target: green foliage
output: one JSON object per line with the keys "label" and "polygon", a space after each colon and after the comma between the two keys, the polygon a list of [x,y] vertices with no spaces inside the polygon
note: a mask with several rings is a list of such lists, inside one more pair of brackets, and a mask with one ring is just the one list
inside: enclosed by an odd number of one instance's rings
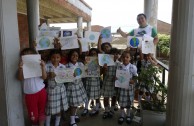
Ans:
{"label": "green foliage", "polygon": [[159,37],[159,41],[157,45],[157,49],[162,52],[162,53],[167,55],[168,57],[170,53],[170,35],[163,34],[159,34],[158,37]]}
{"label": "green foliage", "polygon": [[167,87],[161,82],[159,78],[159,74],[162,73],[162,70],[158,67],[150,65],[146,68],[142,68],[141,71],[141,72],[136,79],[137,79],[139,84],[145,84],[149,89],[153,89],[153,93],[149,92],[151,91],[147,89],[147,90],[151,95],[152,102],[150,102],[143,104],[142,105],[143,108],[146,109],[157,111],[165,111],[166,107],[167,90]]}

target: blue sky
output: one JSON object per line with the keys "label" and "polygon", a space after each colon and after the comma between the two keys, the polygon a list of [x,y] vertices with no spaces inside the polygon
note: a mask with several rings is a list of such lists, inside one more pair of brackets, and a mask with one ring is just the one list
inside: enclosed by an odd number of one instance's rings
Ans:
{"label": "blue sky", "polygon": [[[136,19],[137,14],[142,13],[143,13],[144,7],[144,0],[83,0],[87,3],[92,7],[92,25],[101,25],[105,27],[107,26],[111,26],[112,28],[112,32],[115,32],[118,27],[120,27],[126,32],[127,32],[134,28],[138,27],[138,25]],[[158,0],[158,19],[168,23],[172,23],[171,22],[172,4],[172,0]],[[69,25],[59,24],[54,26],[60,26],[63,28],[74,28],[78,25],[75,24],[71,25]],[[86,25],[84,22],[84,26]]]}

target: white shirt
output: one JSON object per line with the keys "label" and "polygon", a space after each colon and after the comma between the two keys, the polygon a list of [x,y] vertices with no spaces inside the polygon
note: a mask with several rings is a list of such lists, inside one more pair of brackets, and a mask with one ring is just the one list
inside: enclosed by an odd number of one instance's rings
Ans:
{"label": "white shirt", "polygon": [[23,89],[25,94],[34,94],[38,92],[44,88],[45,86],[44,82],[43,84],[43,79],[40,77],[32,77],[34,78],[30,78],[24,79],[23,84]]}
{"label": "white shirt", "polygon": [[131,75],[131,78],[133,76],[137,76],[137,67],[134,65],[130,63],[129,64],[125,66],[124,64],[121,65],[121,69],[127,71],[129,71]]}

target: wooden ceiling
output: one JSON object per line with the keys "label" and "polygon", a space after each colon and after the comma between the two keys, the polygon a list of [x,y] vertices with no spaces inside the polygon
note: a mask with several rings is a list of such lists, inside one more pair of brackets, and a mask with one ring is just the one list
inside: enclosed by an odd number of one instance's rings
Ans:
{"label": "wooden ceiling", "polygon": [[[47,23],[76,23],[79,16],[82,16],[83,18],[83,22],[86,22],[91,21],[91,16],[85,13],[81,10],[69,3],[65,0],[39,0],[39,5],[40,17],[41,19],[45,19],[49,22]],[[27,0],[17,0],[17,9],[18,13],[27,14],[26,1]]]}

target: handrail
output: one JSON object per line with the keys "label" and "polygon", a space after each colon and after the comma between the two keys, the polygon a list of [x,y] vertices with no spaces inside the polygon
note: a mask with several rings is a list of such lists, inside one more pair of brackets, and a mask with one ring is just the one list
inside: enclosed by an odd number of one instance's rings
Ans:
{"label": "handrail", "polygon": [[169,71],[169,66],[156,59],[157,63],[166,70]]}
{"label": "handrail", "polygon": [[157,63],[163,68],[162,75],[162,83],[165,84],[165,78],[166,74],[165,76],[165,70],[169,71],[169,66],[156,59]]}

